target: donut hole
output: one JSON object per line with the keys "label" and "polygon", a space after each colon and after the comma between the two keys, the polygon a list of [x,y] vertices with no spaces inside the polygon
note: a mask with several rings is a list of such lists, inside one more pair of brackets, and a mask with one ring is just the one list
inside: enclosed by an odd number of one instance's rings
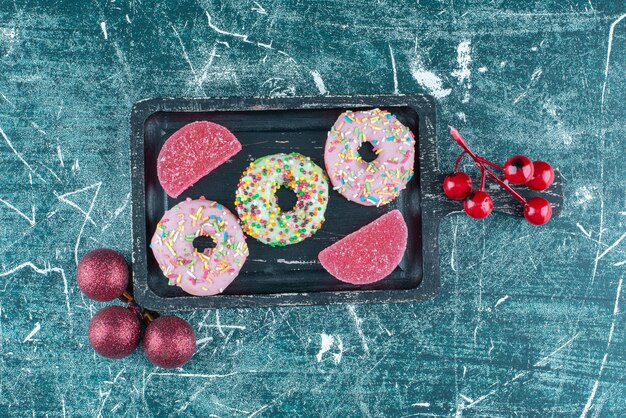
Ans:
{"label": "donut hole", "polygon": [[297,202],[297,197],[294,191],[287,187],[282,186],[277,189],[275,195],[276,195],[277,203],[282,213],[283,212],[287,212],[293,210],[293,209]]}
{"label": "donut hole", "polygon": [[371,162],[375,160],[377,158],[377,154],[375,152],[374,147],[370,142],[366,141],[361,144],[361,145],[358,150],[358,153],[363,160],[367,162]]}
{"label": "donut hole", "polygon": [[211,236],[201,235],[194,239],[192,243],[194,248],[200,253],[204,252],[207,249],[211,249],[216,247],[216,242]]}

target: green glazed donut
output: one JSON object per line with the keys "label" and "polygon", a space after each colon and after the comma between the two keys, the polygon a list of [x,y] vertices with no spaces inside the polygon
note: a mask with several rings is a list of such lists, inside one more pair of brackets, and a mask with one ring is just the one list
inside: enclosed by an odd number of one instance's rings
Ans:
{"label": "green glazed donut", "polygon": [[[251,163],[241,177],[236,194],[235,204],[244,232],[263,243],[273,246],[283,246],[300,242],[315,233],[322,225],[328,200],[328,184],[324,171],[309,158],[297,153],[285,154],[281,153],[262,157]],[[297,195],[297,201],[293,209],[287,212],[281,212],[275,193],[282,185],[289,188]]]}

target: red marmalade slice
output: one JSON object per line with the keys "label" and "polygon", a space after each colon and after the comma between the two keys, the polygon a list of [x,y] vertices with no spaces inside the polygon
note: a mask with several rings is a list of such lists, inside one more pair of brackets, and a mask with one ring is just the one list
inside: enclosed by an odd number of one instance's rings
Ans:
{"label": "red marmalade slice", "polygon": [[211,122],[203,121],[198,121],[186,125],[174,133],[164,144],[159,154],[157,162],[157,174],[162,187],[170,197],[176,198],[184,191],[237,153],[242,149],[241,144],[227,128]]}
{"label": "red marmalade slice", "polygon": [[318,256],[319,260],[324,268],[332,275],[342,281],[357,285],[372,283],[383,279],[389,275],[399,264],[406,250],[408,234],[407,226],[400,211],[394,210],[383,215],[376,220],[345,237],[339,241],[321,251]]}

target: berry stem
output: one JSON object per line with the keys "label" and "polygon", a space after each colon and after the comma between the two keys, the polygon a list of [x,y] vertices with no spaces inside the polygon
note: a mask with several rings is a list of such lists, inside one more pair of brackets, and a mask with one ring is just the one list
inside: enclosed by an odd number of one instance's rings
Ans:
{"label": "berry stem", "polygon": [[472,157],[475,161],[479,161],[479,158],[469,147],[460,133],[457,129],[451,126],[449,126],[451,135],[455,140],[458,144],[458,145],[462,147],[464,151]]}
{"label": "berry stem", "polygon": [[457,158],[455,163],[454,170],[456,172],[458,172],[458,167],[462,159],[467,152],[464,150]]}
{"label": "berry stem", "polygon": [[496,164],[477,154],[473,153],[460,133],[456,128],[450,126],[450,133],[457,143],[462,147],[464,151],[461,155],[457,161],[466,153],[470,155],[473,159],[479,161],[484,164],[486,164],[501,171],[503,170],[503,167]]}
{"label": "berry stem", "polygon": [[527,201],[522,195],[501,179],[494,173],[490,169],[486,168],[486,172],[489,177],[499,185],[506,190],[520,203],[525,206]]}
{"label": "berry stem", "polygon": [[161,315],[157,313],[144,308],[141,312],[141,316],[143,321],[146,326],[148,325]]}
{"label": "berry stem", "polygon": [[489,168],[488,169],[487,165],[503,171],[503,168],[491,162],[476,154],[470,149],[465,140],[457,129],[449,125],[451,135],[462,149],[474,160],[475,164],[481,171],[481,190],[483,190],[485,178],[485,174],[488,176],[500,186],[510,193],[518,202],[525,206],[527,201],[523,196],[500,178]]}
{"label": "berry stem", "polygon": [[118,299],[127,305],[134,301],[134,298],[131,292],[127,290],[128,291],[124,291],[122,294]]}
{"label": "berry stem", "polygon": [[481,174],[480,189],[478,190],[483,191],[484,191],[486,178],[486,172],[487,168],[483,165],[481,163],[480,168]]}
{"label": "berry stem", "polygon": [[490,166],[501,171],[503,171],[504,170],[502,166],[496,164],[488,160],[481,156],[477,155],[477,156],[481,162]]}

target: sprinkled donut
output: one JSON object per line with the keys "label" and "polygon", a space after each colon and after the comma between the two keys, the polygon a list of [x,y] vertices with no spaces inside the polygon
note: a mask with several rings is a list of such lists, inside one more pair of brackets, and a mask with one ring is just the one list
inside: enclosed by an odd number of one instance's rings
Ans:
{"label": "sprinkled donut", "polygon": [[[169,280],[169,284],[179,286],[187,293],[199,296],[207,296],[221,293],[236,278],[248,255],[248,249],[244,235],[235,216],[219,203],[201,198],[197,200],[188,199],[179,203],[163,215],[152,238],[150,247],[163,273]],[[201,235],[211,237],[215,244],[215,248],[208,248],[199,253],[193,244],[194,239]]]}
{"label": "sprinkled donut", "polygon": [[[404,188],[413,175],[415,137],[413,133],[390,113],[379,109],[355,112],[349,111],[342,113],[328,133],[325,148],[325,165],[333,188],[347,199],[365,206],[382,206],[394,200]],[[370,142],[378,158],[370,162],[363,160],[358,151],[363,142]]]}
{"label": "sprinkled donut", "polygon": [[[328,200],[328,185],[324,171],[309,158],[297,153],[285,154],[281,153],[262,157],[251,163],[241,177],[236,195],[235,204],[244,231],[249,235],[266,244],[273,246],[283,246],[300,242],[315,233],[322,225]],[[275,194],[280,186],[286,186],[295,192],[297,201],[293,209],[282,213]]]}

